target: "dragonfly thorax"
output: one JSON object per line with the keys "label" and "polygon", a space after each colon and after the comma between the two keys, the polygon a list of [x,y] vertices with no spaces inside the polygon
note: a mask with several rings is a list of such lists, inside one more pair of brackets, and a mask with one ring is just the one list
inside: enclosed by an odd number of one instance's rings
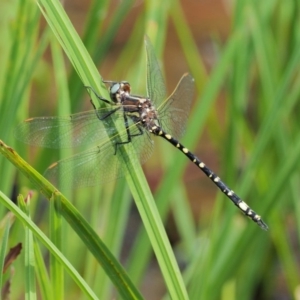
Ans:
{"label": "dragonfly thorax", "polygon": [[140,122],[145,128],[150,129],[154,126],[158,126],[158,113],[155,107],[152,102],[149,98],[133,95],[130,94],[131,89],[130,84],[126,81],[119,82],[113,82],[110,88],[110,96],[113,101],[118,104],[121,104],[126,112],[131,114],[131,117],[134,118],[135,122]]}
{"label": "dragonfly thorax", "polygon": [[140,120],[143,126],[147,128],[149,131],[153,126],[157,126],[158,124],[158,112],[155,107],[152,103],[150,99],[145,98],[140,100],[140,105],[139,103],[140,111]]}

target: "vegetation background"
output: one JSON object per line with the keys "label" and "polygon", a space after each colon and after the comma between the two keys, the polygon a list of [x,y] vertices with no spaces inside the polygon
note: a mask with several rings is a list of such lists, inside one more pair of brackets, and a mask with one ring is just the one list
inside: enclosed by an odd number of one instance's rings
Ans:
{"label": "vegetation background", "polygon": [[[161,61],[169,93],[173,90],[182,74],[189,71],[195,79],[196,93],[186,132],[181,141],[211,168],[262,217],[270,228],[266,233],[241,214],[204,174],[165,141],[155,138],[155,153],[144,166],[146,182],[137,165],[134,173],[137,179],[127,178],[106,184],[79,190],[67,189],[65,194],[81,215],[76,217],[66,217],[64,200],[48,201],[40,193],[44,189],[32,177],[32,170],[26,179],[18,159],[13,158],[17,168],[8,161],[9,154],[0,157],[1,244],[0,263],[2,269],[7,250],[21,242],[23,246],[21,253],[0,279],[4,296],[10,294],[11,299],[52,299],[110,299],[114,298],[145,299],[251,299],[300,299],[299,249],[300,217],[299,185],[300,129],[299,121],[300,77],[300,4],[298,0],[182,1],[173,0],[159,1],[65,1],[62,8],[57,1],[12,0],[0,2],[0,139],[15,150],[41,174],[52,163],[71,154],[71,150],[58,151],[29,147],[16,141],[13,134],[15,125],[29,117],[71,114],[92,108],[84,85],[92,85],[101,91],[100,78],[90,61],[94,61],[103,79],[129,81],[135,94],[146,94],[144,34],[148,34]],[[119,284],[100,261],[100,245],[94,252],[86,245],[100,237],[109,250],[123,266],[132,285]],[[96,231],[85,239],[82,223]],[[19,193],[29,197],[26,205],[20,197],[17,208],[15,204]],[[73,25],[81,38],[87,52],[73,30]],[[16,219],[7,214],[7,208],[15,213]],[[107,259],[119,271],[117,262]],[[63,213],[56,206],[62,201]],[[148,197],[148,183],[153,195]],[[160,213],[156,214],[153,198]],[[50,240],[58,247],[53,249]],[[44,180],[37,174],[38,182]],[[87,224],[78,221],[82,217]]]}

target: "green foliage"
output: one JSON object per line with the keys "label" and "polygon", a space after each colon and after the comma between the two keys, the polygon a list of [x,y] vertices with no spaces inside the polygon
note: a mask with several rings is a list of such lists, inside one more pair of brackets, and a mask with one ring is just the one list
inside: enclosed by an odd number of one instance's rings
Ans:
{"label": "green foliage", "polygon": [[[10,229],[7,224],[1,247],[1,265],[7,248],[19,242],[24,244],[23,251],[14,263],[15,273],[11,280],[11,297],[16,300],[25,294],[27,298],[60,299],[108,299],[115,296],[126,299],[139,299],[144,292],[139,292],[154,253],[164,281],[167,299],[259,299],[273,299],[277,290],[278,280],[284,277],[287,297],[294,297],[300,278],[295,245],[299,244],[300,219],[298,159],[300,155],[299,112],[300,78],[299,74],[300,52],[299,8],[296,1],[237,1],[233,9],[231,33],[223,44],[213,40],[215,61],[212,71],[207,73],[195,39],[179,1],[145,1],[133,21],[133,28],[123,29],[124,21],[135,8],[135,1],[125,0],[110,8],[110,1],[93,1],[90,5],[81,39],[60,2],[54,0],[2,2],[0,12],[1,17],[0,122],[0,139],[15,150],[0,144],[0,217],[4,219],[8,209],[18,218]],[[72,154],[72,150],[51,151],[44,149],[30,148],[15,141],[12,128],[19,122],[29,117],[48,115],[68,115],[88,108],[88,97],[83,86],[91,86],[101,95],[108,98],[108,94],[95,65],[102,66],[109,58],[113,43],[122,32],[128,35],[127,44],[119,50],[118,57],[112,64],[109,79],[127,79],[136,93],[144,94],[146,85],[143,37],[145,33],[149,36],[159,58],[168,53],[167,38],[171,32],[168,27],[169,19],[172,23],[188,69],[195,79],[197,94],[182,143],[191,150],[207,142],[202,136],[203,129],[218,153],[209,160],[220,162],[220,177],[265,220],[271,230],[265,232],[246,218],[218,191],[212,210],[195,220],[188,201],[190,197],[183,181],[183,173],[189,162],[181,153],[165,143],[157,142],[159,150],[154,154],[163,174],[153,195],[140,167],[129,161],[126,179],[87,189],[75,190],[65,187],[63,196],[39,174],[51,163]],[[143,224],[126,252],[126,261],[121,263],[121,251],[127,239],[132,195]],[[179,238],[171,247],[163,225],[169,215],[172,210]],[[22,196],[18,207],[11,200],[16,201],[15,191],[26,195],[32,188],[34,197],[25,205]],[[222,95],[226,104],[217,98]],[[25,163],[15,152],[31,164]],[[198,194],[199,200],[205,196]]]}

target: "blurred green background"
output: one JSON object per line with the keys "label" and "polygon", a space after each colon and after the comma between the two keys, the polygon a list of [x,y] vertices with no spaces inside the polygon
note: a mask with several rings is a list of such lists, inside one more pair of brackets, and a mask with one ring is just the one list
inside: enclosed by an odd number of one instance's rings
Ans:
{"label": "blurred green background", "polygon": [[[143,167],[184,279],[190,299],[300,299],[299,285],[300,181],[299,172],[300,142],[299,109],[300,89],[300,2],[296,0],[276,1],[224,1],[178,0],[162,1],[65,1],[63,6],[102,76],[105,80],[126,80],[130,82],[134,94],[146,95],[146,66],[143,36],[147,32],[162,64],[169,95],[184,72],[190,72],[195,79],[196,94],[182,143],[191,150],[213,170],[262,217],[269,227],[269,231],[265,232],[241,214],[204,174],[168,143],[155,137],[155,153]],[[13,127],[27,117],[63,115],[92,109],[82,81],[66,55],[63,61],[57,59],[61,50],[37,5],[30,0],[0,2],[0,139],[13,148],[41,174],[52,163],[71,154],[70,150],[58,151],[29,147],[16,141],[13,135]],[[140,218],[125,180],[114,182],[85,189],[65,191],[69,198],[120,261],[145,299],[162,299],[167,292],[165,284]],[[70,227],[63,223],[63,236],[62,251],[101,300],[118,297],[110,281]],[[49,230],[49,202],[42,197],[36,187],[0,155],[0,190],[15,203],[17,194],[33,192],[30,208],[32,220],[47,234]],[[11,279],[11,299],[22,299],[26,289],[24,282],[24,253],[14,263],[14,274]],[[64,299],[85,299],[84,295],[69,276],[64,274]],[[10,231],[8,248],[24,240],[24,227],[16,220]],[[49,252],[40,245],[45,264],[49,262]],[[42,284],[39,280],[36,297],[42,298],[40,291]],[[8,211],[2,206],[0,210],[2,219]],[[2,236],[5,225],[0,225]]]}

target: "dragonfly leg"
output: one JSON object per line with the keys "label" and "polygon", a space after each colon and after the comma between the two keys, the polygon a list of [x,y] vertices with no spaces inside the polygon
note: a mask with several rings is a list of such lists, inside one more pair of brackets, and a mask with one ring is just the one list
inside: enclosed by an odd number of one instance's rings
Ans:
{"label": "dragonfly leg", "polygon": [[[104,98],[97,94],[97,93],[94,89],[93,87],[89,86],[83,86],[87,89],[90,89],[94,94],[97,98],[97,99],[109,104],[113,104],[112,103],[111,101]],[[94,107],[95,109],[95,106],[93,102],[92,104]]]}
{"label": "dragonfly leg", "polygon": [[142,135],[144,133],[141,127],[137,124],[135,124],[139,131],[138,133],[133,134],[130,132],[130,128],[128,124],[128,119],[126,114],[124,111],[124,122],[127,134],[127,140],[125,141],[120,142],[116,142],[115,147],[115,156],[117,152],[118,146],[130,143],[132,141],[132,137],[134,137]]}

